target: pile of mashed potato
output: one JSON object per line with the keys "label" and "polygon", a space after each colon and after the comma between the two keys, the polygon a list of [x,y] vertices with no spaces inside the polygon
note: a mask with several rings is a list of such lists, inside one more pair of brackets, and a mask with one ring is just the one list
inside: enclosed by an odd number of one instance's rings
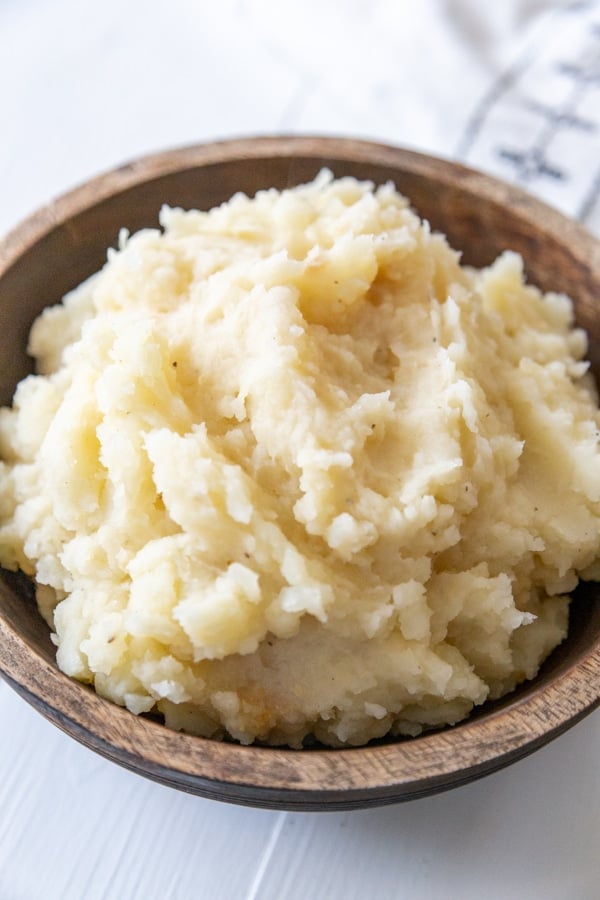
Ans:
{"label": "pile of mashed potato", "polygon": [[571,301],[524,284],[521,258],[508,252],[482,272],[460,267],[459,256],[412,211],[391,184],[380,187],[323,172],[314,182],[294,189],[238,196],[209,212],[162,209],[159,229],[122,236],[103,269],[35,321],[28,346],[38,370],[19,384],[12,407],[0,416],[0,561],[34,577],[41,611],[53,629],[60,669],[135,713],[160,712],[169,726],[205,736],[301,746],[308,737],[336,746],[458,722],[487,698],[497,698],[535,675],[542,661],[567,633],[568,597],[580,577],[597,576],[600,539],[599,412],[586,361],[586,336],[573,326]]}

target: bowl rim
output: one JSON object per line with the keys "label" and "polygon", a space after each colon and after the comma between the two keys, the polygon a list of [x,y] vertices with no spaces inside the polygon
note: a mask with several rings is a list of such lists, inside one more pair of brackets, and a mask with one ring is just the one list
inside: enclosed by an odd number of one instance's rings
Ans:
{"label": "bowl rim", "polygon": [[450,159],[376,141],[321,135],[292,135],[282,134],[244,137],[210,141],[181,146],[139,156],[104,171],[59,194],[33,211],[0,237],[0,278],[22,254],[47,233],[90,207],[145,182],[188,169],[244,160],[289,157],[305,157],[334,162],[360,163],[395,167],[429,178],[433,175],[443,184],[460,181],[462,190],[491,203],[512,207],[546,233],[562,242],[573,237],[579,245],[578,259],[588,262],[591,269],[600,268],[600,243],[585,226],[519,187],[486,173]]}
{"label": "bowl rim", "polygon": [[422,797],[464,784],[518,761],[563,733],[600,705],[600,635],[592,650],[554,678],[541,690],[518,697],[499,710],[448,728],[403,741],[351,748],[298,751],[289,748],[249,746],[211,740],[173,731],[150,719],[136,716],[96,694],[93,689],[69,678],[43,658],[0,615],[0,671],[9,685],[49,720],[84,745],[115,762],[152,780],[209,798],[274,809],[333,810],[364,808]]}
{"label": "bowl rim", "polygon": [[[71,679],[50,664],[4,616],[0,604],[0,672],[14,689],[56,725],[101,755],[156,781],[207,797],[256,806],[285,809],[348,809],[395,802],[433,793],[473,780],[523,757],[554,738],[600,705],[600,634],[590,650],[547,681],[542,689],[518,696],[499,709],[474,720],[408,740],[354,748],[301,751],[223,743],[175,732],[150,719],[134,716]],[[579,262],[589,268],[600,283],[600,243],[585,228],[520,189],[458,163],[390,145],[356,139],[319,136],[261,136],[198,144],[139,157],[93,178],[38,209],[9,232],[0,245],[0,278],[41,239],[76,215],[141,183],[189,169],[243,160],[296,157],[386,166],[455,184],[484,201],[512,207],[554,240],[569,241]]]}

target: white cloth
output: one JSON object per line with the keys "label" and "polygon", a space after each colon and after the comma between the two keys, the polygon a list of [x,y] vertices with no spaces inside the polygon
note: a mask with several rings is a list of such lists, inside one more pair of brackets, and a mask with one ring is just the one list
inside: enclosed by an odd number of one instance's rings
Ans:
{"label": "white cloth", "polygon": [[194,0],[170,0],[169,4],[136,0],[81,4],[75,0],[4,0],[0,8],[0,109],[5,128],[0,148],[2,187],[0,229],[4,230],[43,201],[94,174],[139,154],[217,137],[286,132],[342,134],[387,141],[463,161],[523,185],[571,215],[586,217],[590,227],[600,230],[600,8],[598,2],[543,3],[538,0],[510,0],[486,4],[473,0],[346,0],[305,0],[301,5],[285,0],[222,0],[213,6]]}
{"label": "white cloth", "polygon": [[[441,0],[218,0],[128,0],[1,0],[0,5],[0,232],[53,196],[110,167],[143,153],[215,138],[278,132],[340,134],[385,141],[459,160],[517,183],[600,232],[600,2]],[[595,900],[600,894],[597,838],[600,821],[600,777],[596,760],[600,731],[600,712],[530,758],[469,787],[390,809],[325,816],[275,813],[226,806],[153,785],[92,754],[43,720],[0,681],[0,900],[128,900],[132,898],[210,898],[214,900],[331,900],[363,897],[486,900]]]}

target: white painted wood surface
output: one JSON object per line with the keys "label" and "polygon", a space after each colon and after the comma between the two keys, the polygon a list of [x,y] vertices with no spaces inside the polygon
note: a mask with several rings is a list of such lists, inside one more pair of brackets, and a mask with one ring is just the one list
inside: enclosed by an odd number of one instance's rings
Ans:
{"label": "white painted wood surface", "polygon": [[[219,137],[287,131],[344,134],[392,142],[456,158],[516,180],[600,232],[600,4],[510,0],[496,5],[475,0],[303,0],[223,0],[213,5],[199,0],[78,2],[74,0],[0,0],[0,231],[5,231],[48,198],[105,169],[138,154]],[[94,755],[41,718],[0,681],[0,900],[136,900],[206,898],[213,900],[329,900],[371,897],[455,900],[596,900],[600,895],[600,863],[597,849],[600,830],[600,712],[530,758],[484,780],[440,796],[385,809],[341,814],[292,814],[240,808],[188,796],[141,779]]]}
{"label": "white painted wood surface", "polygon": [[0,715],[3,726],[0,761],[0,899],[8,900],[130,900],[208,898],[212,900],[316,900],[380,898],[426,898],[430,900],[597,900],[600,893],[599,829],[600,821],[600,782],[597,751],[600,744],[600,715],[596,714],[538,753],[481,781],[441,795],[388,808],[348,813],[285,813],[234,807],[180,793],[130,774],[69,739],[22,702],[5,684],[0,683]]}

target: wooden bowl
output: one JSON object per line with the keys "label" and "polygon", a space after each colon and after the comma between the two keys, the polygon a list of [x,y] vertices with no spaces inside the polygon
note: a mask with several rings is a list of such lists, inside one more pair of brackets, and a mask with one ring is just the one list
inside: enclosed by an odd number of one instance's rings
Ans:
{"label": "wooden bowl", "polygon": [[[325,165],[338,176],[348,174],[380,183],[391,179],[433,227],[446,233],[452,245],[464,250],[464,261],[478,266],[489,263],[503,249],[510,248],[522,253],[530,280],[543,288],[567,292],[574,299],[578,321],[590,332],[592,365],[599,371],[600,329],[597,301],[600,296],[600,245],[576,224],[518,190],[460,166],[391,147],[349,140],[299,137],[251,139],[205,145],[164,153],[125,165],[86,184],[38,211],[11,233],[0,247],[0,402],[9,403],[16,383],[31,369],[24,349],[30,324],[44,306],[52,304],[103,264],[107,247],[114,244],[119,230],[155,226],[162,203],[206,209],[227,199],[238,189],[250,194],[266,186],[284,187],[311,179]],[[472,780],[521,758],[566,730],[600,703],[600,608],[597,586],[580,587],[573,601],[568,639],[550,657],[537,678],[500,702],[484,706],[465,723],[414,739],[385,742],[359,749],[294,751],[215,742],[174,732],[149,718],[137,717],[97,696],[91,689],[67,678],[56,666],[48,629],[36,610],[30,585],[23,576],[3,572],[0,587],[0,668],[9,684],[51,721],[90,748],[136,772],[163,783],[207,797],[264,807],[309,810],[356,808],[389,803],[434,793]]]}

